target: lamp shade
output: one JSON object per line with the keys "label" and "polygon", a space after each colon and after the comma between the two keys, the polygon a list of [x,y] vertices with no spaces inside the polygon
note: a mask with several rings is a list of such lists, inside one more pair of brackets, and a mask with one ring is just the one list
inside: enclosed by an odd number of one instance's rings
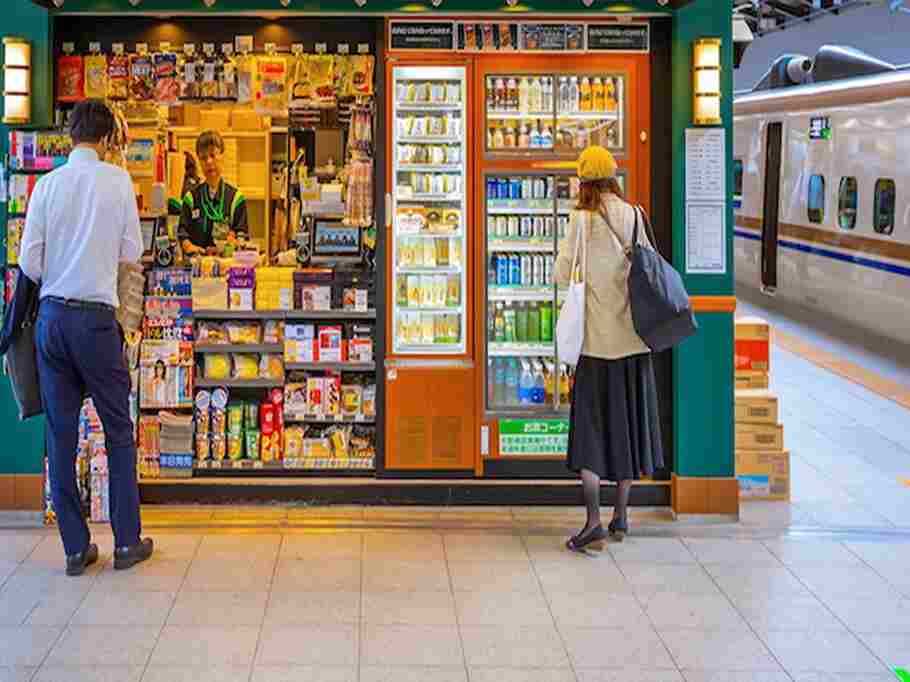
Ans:
{"label": "lamp shade", "polygon": [[25,124],[31,121],[31,94],[30,90],[31,78],[31,47],[29,43],[21,38],[11,37],[5,37],[3,41],[4,49],[4,61],[3,65],[4,75],[4,111],[3,122],[10,124]]}
{"label": "lamp shade", "polygon": [[718,38],[705,38],[695,41],[693,47],[693,117],[695,125],[717,125],[722,123],[721,108],[721,53],[722,41]]}

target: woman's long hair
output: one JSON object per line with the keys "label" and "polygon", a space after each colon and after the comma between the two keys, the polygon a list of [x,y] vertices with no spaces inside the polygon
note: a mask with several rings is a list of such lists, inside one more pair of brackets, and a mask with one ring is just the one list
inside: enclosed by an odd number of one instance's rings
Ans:
{"label": "woman's long hair", "polygon": [[577,210],[585,210],[595,212],[600,212],[604,200],[607,194],[614,194],[625,202],[625,198],[619,183],[615,177],[612,177],[604,179],[581,182],[577,206]]}

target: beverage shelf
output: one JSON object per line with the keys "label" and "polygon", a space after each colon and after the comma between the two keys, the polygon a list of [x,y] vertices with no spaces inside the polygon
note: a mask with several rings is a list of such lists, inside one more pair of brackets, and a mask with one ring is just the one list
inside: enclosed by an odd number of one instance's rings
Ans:
{"label": "beverage shelf", "polygon": [[433,164],[411,163],[397,165],[398,172],[437,172],[458,173],[462,171],[462,164]]}
{"label": "beverage shelf", "polygon": [[464,235],[460,230],[456,232],[437,233],[431,232],[421,232],[415,233],[399,232],[396,234],[396,238],[422,238],[427,239],[450,238],[460,238]]}
{"label": "beverage shelf", "polygon": [[488,348],[488,357],[555,357],[555,344],[536,344],[506,343],[490,342]]}
{"label": "beverage shelf", "polygon": [[554,291],[553,286],[539,287],[519,287],[491,285],[488,290],[488,300],[493,301],[553,301]]}
{"label": "beverage shelf", "polygon": [[202,354],[227,353],[259,353],[276,354],[285,352],[282,344],[203,344],[197,343],[194,347],[194,352]]}
{"label": "beverage shelf", "polygon": [[524,252],[553,253],[555,248],[552,242],[546,243],[540,243],[527,240],[509,240],[499,239],[497,240],[491,240],[488,245],[488,250],[492,252]]}
{"label": "beverage shelf", "polygon": [[459,266],[399,266],[395,268],[397,274],[460,274],[463,269]]}
{"label": "beverage shelf", "polygon": [[396,102],[395,106],[398,111],[409,112],[446,112],[450,111],[457,112],[461,112],[463,108],[463,103],[431,103],[427,102],[415,103],[406,103]]}
{"label": "beverage shelf", "polygon": [[461,137],[445,136],[400,136],[396,138],[396,143],[407,144],[459,144],[463,141]]}
{"label": "beverage shelf", "polygon": [[602,111],[591,112],[557,112],[556,118],[559,120],[588,120],[608,122],[614,122],[619,120],[619,114],[616,112]]}
{"label": "beverage shelf", "polygon": [[538,215],[549,216],[553,215],[553,208],[538,208],[530,207],[526,208],[512,207],[500,207],[490,206],[487,210],[488,215]]}
{"label": "beverage shelf", "polygon": [[461,202],[463,198],[463,194],[419,194],[415,193],[408,196],[399,194],[397,197],[397,201],[405,203],[420,202],[438,202],[442,203],[455,202]]}
{"label": "beverage shelf", "polygon": [[461,307],[451,307],[413,306],[407,307],[403,306],[399,306],[397,311],[404,313],[419,313],[442,314],[456,314],[461,312]]}
{"label": "beverage shelf", "polygon": [[552,119],[554,115],[554,111],[536,112],[504,111],[495,110],[487,110],[487,120],[512,120],[516,119],[523,120],[546,119]]}

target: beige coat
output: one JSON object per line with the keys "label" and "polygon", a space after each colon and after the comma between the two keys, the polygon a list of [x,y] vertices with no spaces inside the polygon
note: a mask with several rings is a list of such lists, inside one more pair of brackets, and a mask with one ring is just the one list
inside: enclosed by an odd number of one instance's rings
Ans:
{"label": "beige coat", "polygon": [[[624,252],[624,247],[631,244],[635,223],[635,209],[611,193],[604,201],[604,209],[613,227],[623,240],[621,245],[613,232],[598,212],[572,211],[566,237],[560,245],[555,268],[555,277],[559,287],[567,287],[570,281],[577,231],[582,227],[586,229],[587,243],[585,326],[585,334],[582,355],[605,359],[618,359],[649,352],[649,349],[635,332],[632,320],[627,281],[631,265]],[[650,246],[644,224],[639,222],[639,244]]]}

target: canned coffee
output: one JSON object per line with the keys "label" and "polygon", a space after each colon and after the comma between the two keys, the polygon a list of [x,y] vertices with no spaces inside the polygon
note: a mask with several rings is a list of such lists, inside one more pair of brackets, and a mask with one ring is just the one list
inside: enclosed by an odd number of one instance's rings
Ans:
{"label": "canned coffee", "polygon": [[516,238],[520,237],[520,219],[516,216],[509,216],[507,219],[507,233],[508,237],[512,238]]}

